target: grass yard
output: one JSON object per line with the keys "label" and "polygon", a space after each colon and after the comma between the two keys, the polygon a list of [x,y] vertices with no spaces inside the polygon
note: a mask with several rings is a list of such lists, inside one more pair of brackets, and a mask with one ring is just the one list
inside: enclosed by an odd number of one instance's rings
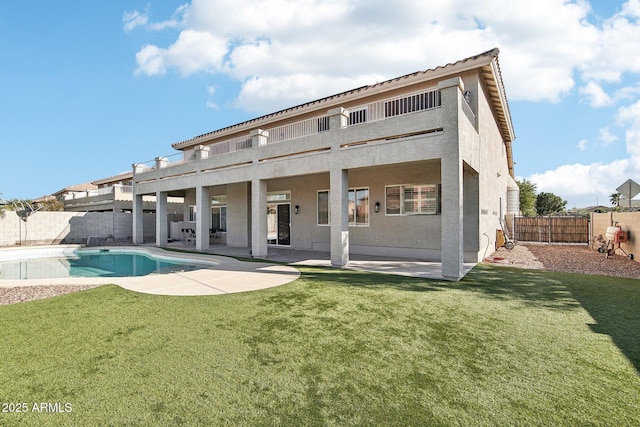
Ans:
{"label": "grass yard", "polygon": [[396,425],[640,425],[640,280],[523,270],[479,265],[459,284],[326,268],[302,268],[302,278],[288,285],[251,293],[206,297],[167,297],[133,293],[112,285],[60,297],[0,307],[2,338],[0,372],[0,425]]}

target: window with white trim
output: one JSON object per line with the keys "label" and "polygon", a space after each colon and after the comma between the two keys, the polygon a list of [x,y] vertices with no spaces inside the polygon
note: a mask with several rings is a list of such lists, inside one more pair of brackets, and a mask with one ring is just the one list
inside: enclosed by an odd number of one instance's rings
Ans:
{"label": "window with white trim", "polygon": [[227,232],[227,216],[226,195],[221,195],[219,196],[211,196],[211,229],[217,232]]}
{"label": "window with white trim", "polygon": [[194,205],[190,205],[189,208],[189,222],[196,222],[196,206]]}
{"label": "window with white trim", "polygon": [[369,226],[369,188],[357,188],[355,189],[349,189],[348,194],[348,220],[349,226]]}
{"label": "window with white trim", "polygon": [[317,192],[317,225],[329,225],[330,221],[329,196],[329,190],[321,190]]}
{"label": "window with white trim", "polygon": [[[369,205],[369,188],[354,188],[348,190],[348,222],[349,226],[369,226],[369,216],[370,212]],[[319,190],[317,197],[317,225],[330,225],[331,209],[329,199],[330,190]]]}
{"label": "window with white trim", "polygon": [[437,214],[439,211],[439,199],[438,194],[439,190],[439,186],[435,184],[426,184],[418,185],[412,184],[410,185],[399,185],[387,186],[385,189],[385,211],[386,215],[402,215],[425,214]]}

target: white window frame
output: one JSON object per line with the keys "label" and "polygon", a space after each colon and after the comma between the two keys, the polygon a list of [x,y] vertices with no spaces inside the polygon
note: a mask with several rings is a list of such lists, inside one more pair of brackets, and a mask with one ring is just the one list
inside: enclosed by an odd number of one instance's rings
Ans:
{"label": "white window frame", "polygon": [[[436,215],[440,213],[439,208],[439,184],[397,184],[395,185],[389,185],[385,186],[385,216],[392,216],[425,215]],[[388,188],[399,188],[399,195],[400,213],[389,213]],[[406,211],[408,200],[405,198],[407,190],[412,190],[416,195],[414,204],[417,208],[416,210]],[[434,197],[427,197],[429,192],[435,193]]]}
{"label": "white window frame", "polygon": [[[354,202],[353,221],[349,220],[349,227],[369,227],[370,219],[370,192],[368,187],[357,187],[348,189],[348,199],[349,203]],[[358,205],[356,197],[359,191],[366,191],[366,196],[367,200],[366,205],[366,222],[358,222]]]}
{"label": "white window frame", "polygon": [[[348,188],[348,203],[353,202],[354,206],[353,219],[348,221],[348,225],[351,227],[369,227],[370,223],[371,210],[370,205],[370,191],[369,187]],[[317,204],[316,208],[317,220],[317,226],[330,226],[331,220],[330,190],[317,190],[318,195],[316,200]],[[366,222],[358,222],[358,207],[356,201],[356,196],[359,191],[367,191],[366,218]],[[328,222],[325,224],[320,222],[320,214],[319,197],[320,193],[327,193],[328,217]]]}
{"label": "white window frame", "polygon": [[[211,196],[211,220],[212,218],[211,226],[213,229],[213,215],[215,210],[217,210],[220,217],[220,225],[221,227],[219,231],[226,234],[227,228],[227,224],[226,220],[227,218],[226,214],[227,208],[227,195],[219,195],[217,196]],[[224,215],[222,214],[224,209]],[[215,230],[216,232],[219,230]]]}
{"label": "white window frame", "polygon": [[[316,214],[317,212],[317,225],[322,227],[326,226],[330,226],[331,220],[331,215],[330,194],[330,190],[318,190],[316,199],[317,205]],[[320,193],[326,193],[327,203],[327,223],[320,223]]]}
{"label": "white window frame", "polygon": [[189,205],[189,222],[195,223],[197,218],[197,214],[196,205]]}

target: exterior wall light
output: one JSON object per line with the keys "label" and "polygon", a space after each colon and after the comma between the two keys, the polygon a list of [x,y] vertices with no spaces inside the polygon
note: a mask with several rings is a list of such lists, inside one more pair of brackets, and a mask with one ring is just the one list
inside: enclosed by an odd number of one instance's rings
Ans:
{"label": "exterior wall light", "polygon": [[379,212],[380,208],[380,202],[376,202],[374,205],[374,210],[377,214]]}
{"label": "exterior wall light", "polygon": [[295,205],[294,208],[294,213],[297,214],[299,213],[299,205]]}

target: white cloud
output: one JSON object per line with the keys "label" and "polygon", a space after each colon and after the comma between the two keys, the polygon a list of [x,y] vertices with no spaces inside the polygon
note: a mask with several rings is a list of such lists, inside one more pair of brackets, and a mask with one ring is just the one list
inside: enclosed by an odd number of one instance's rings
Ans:
{"label": "white cloud", "polygon": [[599,129],[599,137],[598,139],[603,142],[602,147],[606,147],[612,144],[619,139],[618,138],[617,136],[611,133],[608,127],[604,128]]}
{"label": "white cloud", "polygon": [[275,111],[284,106],[294,105],[315,100],[324,96],[361,86],[366,82],[371,82],[372,76],[361,76],[353,78],[336,78],[329,76],[322,76],[307,74],[292,74],[285,79],[272,77],[252,78],[245,82],[234,106],[252,111],[252,105],[257,104],[267,107],[267,111]]}
{"label": "white cloud", "polygon": [[586,97],[591,107],[596,108],[602,107],[606,107],[612,105],[612,100],[610,96],[604,91],[600,85],[593,81],[589,81],[584,87],[579,88],[579,93]]}
{"label": "white cloud", "polygon": [[[146,45],[136,54],[137,74],[156,75],[174,72],[187,76],[197,73],[220,74],[240,82],[240,89],[231,105],[254,113],[266,113],[366,84],[441,65],[479,53],[494,47],[501,48],[500,62],[509,100],[559,103],[576,93],[592,108],[619,107],[615,129],[604,126],[598,133],[580,140],[577,145],[580,150],[592,152],[613,144],[624,131],[628,158],[591,164],[571,164],[530,176],[540,191],[549,191],[569,197],[585,197],[595,194],[608,194],[633,173],[640,173],[640,105],[637,101],[640,84],[625,82],[625,76],[640,74],[640,0],[627,0],[613,16],[596,17],[587,0],[490,0],[479,2],[456,0],[391,2],[378,0],[194,0],[180,7],[167,21],[151,22],[147,13],[132,12],[122,17],[125,32],[140,26],[152,31],[170,27],[181,28],[179,35],[165,45]],[[213,98],[215,92],[209,94],[208,108],[219,108]]]}
{"label": "white cloud", "polygon": [[[630,157],[612,161],[608,163],[597,162],[590,164],[569,164],[558,167],[556,169],[534,174],[527,178],[536,184],[538,191],[552,192],[570,200],[578,200],[578,206],[595,205],[596,196],[600,196],[600,203],[608,206],[608,200],[601,200],[606,196],[614,193],[616,188],[629,178],[640,176],[640,100],[628,106],[621,107],[618,111],[616,119],[619,124],[628,126],[625,133],[626,151]],[[600,133],[600,139],[605,147],[616,141],[617,137],[611,134],[608,128],[601,128]]]}
{"label": "white cloud", "polygon": [[136,54],[136,58],[138,65],[137,73],[151,75],[164,74],[169,67],[178,69],[183,76],[203,71],[208,72],[220,71],[227,48],[227,43],[225,39],[217,37],[208,32],[191,30],[186,30],[181,32],[176,42],[165,49],[152,45],[147,45]]}
{"label": "white cloud", "polygon": [[159,22],[149,22],[150,19],[148,11],[141,13],[136,10],[132,12],[124,12],[122,20],[123,22],[123,28],[125,32],[129,32],[138,27],[143,27],[150,31],[161,31],[170,28],[176,28],[180,26],[185,14],[187,10],[187,5],[183,5],[178,7],[171,18],[167,20]]}
{"label": "white cloud", "polygon": [[129,32],[135,28],[141,26],[146,26],[148,22],[148,17],[146,13],[139,13],[136,9],[132,12],[124,12],[122,20],[124,25],[123,24],[123,29],[127,32]]}
{"label": "white cloud", "polygon": [[640,57],[637,53],[640,49],[640,10],[640,0],[629,0],[623,4],[622,10],[611,18],[605,20],[599,32],[599,37],[597,42],[593,47],[595,55],[592,60],[582,66],[586,78],[610,82],[620,82],[625,72],[640,73]]}
{"label": "white cloud", "polygon": [[620,123],[629,125],[625,133],[625,138],[626,148],[633,161],[634,172],[640,173],[640,100],[634,103],[634,104],[620,108],[618,112],[617,119]]}
{"label": "white cloud", "polygon": [[145,45],[136,55],[136,60],[138,64],[138,69],[136,70],[136,74],[143,73],[149,75],[155,75],[164,74],[166,71],[162,50],[156,46],[152,45]]}
{"label": "white cloud", "polygon": [[595,205],[598,195],[600,204],[609,204],[602,198],[615,192],[615,188],[629,178],[630,162],[627,158],[607,163],[579,164],[581,163],[563,165],[553,170],[531,175],[527,179],[536,184],[538,192],[549,192],[559,195],[570,202],[571,206],[585,207],[589,205]]}
{"label": "white cloud", "polygon": [[[557,102],[575,87],[575,75],[577,68],[593,60],[596,53],[592,48],[598,39],[598,29],[586,20],[591,9],[585,1],[541,0],[533,3],[522,0],[498,0],[470,3],[463,0],[448,0],[437,2],[414,0],[398,2],[343,0],[240,0],[233,2],[222,0],[194,0],[175,13],[182,18],[183,32],[172,46],[165,48],[156,45],[152,63],[145,62],[151,49],[138,58],[138,73],[157,74],[159,69],[175,69],[184,75],[200,71],[225,73],[243,82],[243,91],[255,87],[255,82],[265,79],[284,87],[301,75],[320,75],[326,78],[308,82],[316,93],[329,93],[322,87],[328,79],[352,79],[359,74],[375,72],[379,79],[389,78],[465,58],[496,46],[502,50],[502,64],[510,99],[543,100]],[[188,33],[206,34],[227,50],[217,53],[217,61],[203,60],[200,56],[205,47],[194,45],[210,43],[205,37],[191,43],[190,49],[179,49],[180,40]],[[253,107],[268,111],[267,107],[252,102]],[[239,101],[248,95],[240,93]]]}

